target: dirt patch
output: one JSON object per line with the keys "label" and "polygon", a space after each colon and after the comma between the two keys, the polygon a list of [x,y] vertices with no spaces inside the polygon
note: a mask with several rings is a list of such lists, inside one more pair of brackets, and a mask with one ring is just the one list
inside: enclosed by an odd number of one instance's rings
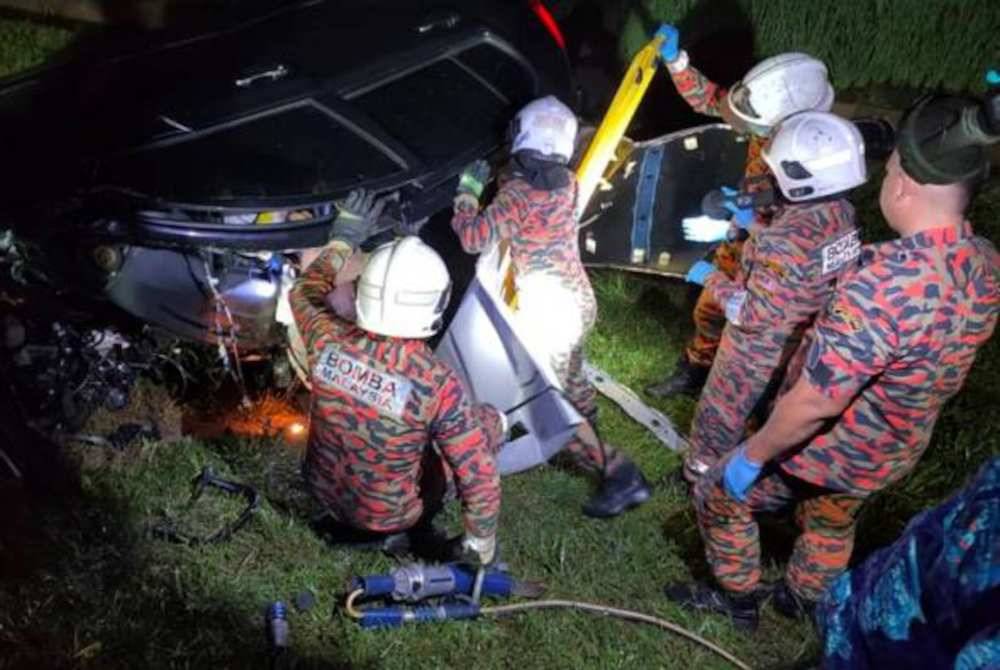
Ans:
{"label": "dirt patch", "polygon": [[200,439],[213,439],[229,436],[280,439],[290,446],[297,448],[304,448],[308,431],[308,414],[301,409],[301,404],[279,395],[267,394],[250,403],[207,413],[189,413],[184,416],[183,427],[184,434]]}
{"label": "dirt patch", "polygon": [[133,389],[127,406],[120,410],[112,410],[102,407],[95,411],[76,435],[109,441],[123,426],[141,427],[142,432],[118,448],[110,445],[83,441],[65,436],[61,441],[68,452],[74,456],[83,470],[101,467],[122,467],[133,463],[142,451],[138,447],[142,440],[158,435],[161,442],[167,443],[179,441],[182,437],[183,411],[165,388],[146,380],[140,380]]}

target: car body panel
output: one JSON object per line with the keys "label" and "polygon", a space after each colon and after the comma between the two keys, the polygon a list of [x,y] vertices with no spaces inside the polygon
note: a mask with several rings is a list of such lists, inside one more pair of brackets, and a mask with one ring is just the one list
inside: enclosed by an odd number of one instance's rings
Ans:
{"label": "car body panel", "polygon": [[498,246],[480,255],[475,276],[462,298],[456,313],[436,348],[436,354],[451,365],[458,375],[473,402],[487,402],[507,415],[511,436],[497,457],[501,475],[519,472],[545,462],[561,449],[575,432],[583,419],[565,397],[558,380],[542,354],[530,351],[518,333],[517,319],[502,298],[502,288],[507,266]]}

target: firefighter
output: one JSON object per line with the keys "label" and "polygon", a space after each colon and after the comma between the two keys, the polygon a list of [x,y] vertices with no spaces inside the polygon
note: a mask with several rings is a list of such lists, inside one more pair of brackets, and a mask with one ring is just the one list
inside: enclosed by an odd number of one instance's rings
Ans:
{"label": "firefighter", "polygon": [[573,153],[578,123],[572,111],[552,95],[529,103],[517,114],[511,127],[512,153],[509,178],[502,179],[494,200],[481,212],[479,200],[489,175],[489,166],[481,160],[471,165],[461,175],[451,224],[466,252],[478,253],[501,241],[508,241],[516,281],[518,322],[529,349],[546,356],[567,397],[585,420],[566,448],[575,463],[602,476],[599,491],[584,505],[583,512],[591,517],[611,517],[648,500],[651,491],[638,467],[623,453],[602,441],[594,429],[597,411],[595,391],[583,372],[583,342],[596,320],[596,300],[579,254],[576,223],[573,212],[576,195],[576,179],[567,164]]}
{"label": "firefighter", "polygon": [[500,445],[506,424],[498,411],[487,405],[471,405],[454,371],[433,355],[425,340],[436,333],[449,300],[451,284],[447,268],[436,252],[412,235],[375,249],[359,274],[355,301],[356,323],[333,312],[328,306],[328,296],[345,279],[337,276],[376,223],[384,203],[374,201],[371,194],[355,191],[347,199],[334,223],[332,241],[297,281],[290,295],[295,322],[305,341],[313,392],[309,438],[304,470],[308,486],[338,523],[390,538],[412,529],[427,530],[430,517],[439,510],[448,481],[453,478],[463,509],[465,534],[461,547],[485,565],[494,559],[501,493],[494,453]]}
{"label": "firefighter", "polygon": [[867,181],[863,139],[855,124],[827,112],[800,112],[780,122],[769,145],[763,149],[763,160],[770,169],[784,199],[767,225],[750,237],[743,248],[739,278],[735,282],[712,263],[700,260],[688,273],[689,280],[704,286],[703,295],[722,307],[728,321],[692,423],[690,446],[684,462],[684,477],[692,484],[723,456],[740,444],[748,420],[768,387],[779,383],[786,363],[805,330],[833,295],[837,279],[856,265],[861,246],[853,208],[845,193]]}
{"label": "firefighter", "polygon": [[[660,53],[677,90],[695,111],[707,115],[721,117],[737,131],[749,135],[744,179],[739,190],[750,193],[768,187],[768,168],[762,157],[762,150],[775,125],[784,118],[799,111],[830,111],[835,94],[828,80],[827,67],[820,61],[804,53],[785,53],[766,59],[747,72],[742,80],[727,90],[710,81],[690,64],[687,52],[679,48],[679,33],[673,25],[662,25],[656,34],[664,37]],[[710,292],[702,291],[692,314],[696,333],[679,358],[674,371],[662,381],[646,387],[645,391],[651,396],[661,398],[677,394],[697,395],[706,381],[720,341],[725,322],[723,306],[714,300]],[[736,208],[729,204],[737,231],[734,240],[722,242],[715,248],[713,261],[719,272],[734,281],[739,271],[743,240],[754,225],[766,225],[770,219],[768,213]],[[703,237],[699,241],[718,241],[725,238],[707,239]]]}
{"label": "firefighter", "polygon": [[880,209],[898,239],[863,247],[859,266],[846,276],[812,330],[808,349],[802,351],[801,373],[779,401],[764,427],[718,463],[695,485],[695,506],[708,560],[720,589],[702,583],[667,586],[666,596],[689,606],[725,613],[746,627],[756,625],[761,568],[756,512],[794,507],[800,531],[783,581],[775,589],[773,602],[780,612],[797,617],[807,613],[846,566],[852,552],[857,514],[868,497],[903,478],[913,469],[927,447],[941,407],[960,389],[979,349],[992,335],[1000,310],[1000,257],[989,241],[974,234],[965,214],[976,186],[989,170],[989,153],[981,145],[983,132],[965,132],[975,118],[945,100],[918,107],[907,115],[880,190]]}

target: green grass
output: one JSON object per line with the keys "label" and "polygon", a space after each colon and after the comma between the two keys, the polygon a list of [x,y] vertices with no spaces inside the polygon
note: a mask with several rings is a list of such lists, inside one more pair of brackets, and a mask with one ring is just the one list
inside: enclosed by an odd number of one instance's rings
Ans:
{"label": "green grass", "polygon": [[[894,0],[842,0],[811,3],[809,12],[803,12],[799,0],[644,0],[628,4],[628,11],[620,25],[620,52],[626,61],[648,42],[660,21],[676,24],[681,30],[681,43],[696,52],[700,39],[725,30],[752,33],[754,56],[759,59],[790,51],[802,51],[818,57],[829,66],[834,87],[840,92],[849,88],[886,85],[915,89],[944,89],[959,92],[985,90],[984,74],[1000,57],[995,33],[1000,20],[1000,9],[996,3],[982,0]],[[923,48],[929,43],[958,44],[962,46],[945,52]],[[618,8],[605,10],[613,17]]]}
{"label": "green grass", "polygon": [[[328,548],[305,523],[313,507],[297,476],[298,453],[274,441],[233,439],[207,443],[149,444],[84,472],[80,496],[38,511],[14,505],[7,515],[18,545],[9,547],[0,579],[0,667],[247,667],[263,663],[262,608],[270,601],[311,589],[318,599],[311,612],[290,614],[295,667],[432,668],[472,665],[481,668],[714,668],[726,665],[692,644],[650,628],[568,612],[532,613],[505,620],[423,626],[388,632],[363,632],[340,611],[339,604],[350,576],[387,570],[393,563],[379,554]],[[689,504],[680,492],[661,482],[651,503],[615,521],[586,520],[577,510],[593,486],[585,477],[554,468],[543,468],[504,480],[503,549],[517,575],[546,582],[551,596],[576,598],[632,608],[666,617],[722,644],[756,667],[786,667],[815,653],[816,641],[810,626],[785,622],[766,608],[760,632],[752,638],[739,633],[720,617],[689,614],[666,602],[658,590],[667,581],[707,574]],[[943,411],[930,452],[912,476],[875,499],[862,518],[857,554],[892,540],[911,516],[955,490],[988,456],[1000,453],[1000,438],[993,414],[1000,389],[1000,344],[995,337],[982,351],[963,392]],[[690,331],[687,287],[673,283],[602,272],[595,279],[602,314],[588,347],[594,361],[636,389],[669,369]],[[265,504],[246,529],[222,546],[190,547],[158,541],[147,530],[167,514],[206,531],[214,529],[215,516],[232,517],[239,503],[219,495],[208,495],[195,510],[185,510],[190,480],[207,463],[228,476],[255,484],[266,496]],[[602,400],[603,430],[610,440],[630,452],[655,481],[677,467],[679,460],[615,408]],[[996,185],[980,199],[973,216],[994,239],[1000,239],[1000,188]],[[768,576],[778,576],[792,531],[777,521],[770,526]],[[659,405],[684,429],[689,423],[694,403],[679,399]],[[445,516],[452,531],[460,529],[454,505]],[[859,210],[871,212],[873,188]],[[886,233],[875,219],[868,233]]]}
{"label": "green grass", "polygon": [[[312,506],[297,476],[298,453],[272,440],[226,440],[133,446],[124,457],[85,459],[79,493],[37,504],[0,482],[5,524],[0,529],[0,668],[265,668],[264,604],[310,589],[318,602],[309,612],[290,614],[294,667],[379,669],[442,668],[723,668],[725,663],[684,640],[642,626],[567,612],[532,613],[509,619],[414,627],[392,632],[362,632],[338,607],[350,576],[388,570],[393,563],[379,554],[330,549],[306,525]],[[719,643],[756,667],[789,667],[815,653],[816,641],[810,626],[785,622],[767,608],[757,637],[741,635],[720,617],[689,614],[666,602],[659,591],[664,582],[707,574],[689,503],[680,492],[660,482],[650,503],[618,520],[603,522],[583,518],[578,510],[593,485],[586,478],[555,468],[543,468],[504,480],[503,550],[517,575],[546,582],[551,596],[596,601],[662,615]],[[925,460],[909,479],[876,498],[862,517],[858,555],[894,538],[909,517],[950,493],[989,456],[1000,453],[996,411],[1000,388],[1000,342],[995,337],[982,351],[962,393],[944,410]],[[690,290],[680,284],[603,272],[594,278],[602,313],[588,348],[592,360],[635,389],[668,372],[690,332]],[[149,527],[170,516],[190,530],[212,531],[216,516],[231,517],[240,505],[222,495],[207,495],[194,509],[185,508],[191,478],[209,463],[221,474],[257,485],[267,498],[253,521],[227,544],[192,548],[155,539]],[[608,439],[632,454],[655,482],[678,466],[678,458],[602,399],[602,429]],[[65,41],[66,36],[0,21],[0,73],[32,65]],[[996,183],[979,201],[971,217],[982,233],[1000,242],[1000,187]],[[870,240],[888,237],[870,186],[858,205]],[[768,534],[777,538],[766,571],[778,576],[790,533],[779,525]],[[683,430],[690,424],[694,403],[684,399],[659,404]],[[445,514],[452,530],[459,528],[455,506]]]}
{"label": "green grass", "polygon": [[41,64],[54,53],[69,44],[75,34],[71,30],[55,26],[38,24],[26,21],[0,18],[0,78]]}

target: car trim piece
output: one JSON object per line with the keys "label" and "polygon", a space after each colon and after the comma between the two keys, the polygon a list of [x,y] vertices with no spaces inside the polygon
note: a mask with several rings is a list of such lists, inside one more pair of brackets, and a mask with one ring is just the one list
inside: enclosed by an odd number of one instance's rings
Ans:
{"label": "car trim piece", "polygon": [[634,391],[617,381],[605,371],[588,362],[584,362],[584,372],[597,391],[614,402],[631,418],[646,428],[662,443],[672,451],[679,452],[689,450],[689,444],[686,438],[680,434],[670,419],[663,413],[645,404]]}
{"label": "car trim piece", "polygon": [[187,126],[165,115],[160,114],[159,117],[160,120],[167,125],[177,130],[188,133],[193,132],[193,128]]}
{"label": "car trim piece", "polygon": [[636,190],[631,235],[631,247],[632,263],[645,263],[650,252],[652,224],[658,185],[664,152],[663,145],[659,144],[646,148],[642,159],[635,189]]}

